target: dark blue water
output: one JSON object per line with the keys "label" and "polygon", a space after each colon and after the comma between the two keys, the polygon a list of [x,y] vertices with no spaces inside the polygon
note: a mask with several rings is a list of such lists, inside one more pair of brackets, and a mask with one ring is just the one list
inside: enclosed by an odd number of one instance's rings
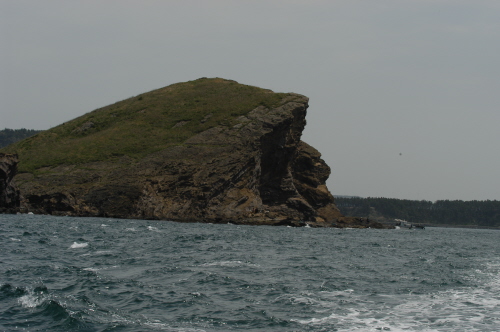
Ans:
{"label": "dark blue water", "polygon": [[430,228],[423,230],[326,229],[198,224],[151,221],[21,215],[0,215],[0,331],[500,331],[500,231],[490,230]]}

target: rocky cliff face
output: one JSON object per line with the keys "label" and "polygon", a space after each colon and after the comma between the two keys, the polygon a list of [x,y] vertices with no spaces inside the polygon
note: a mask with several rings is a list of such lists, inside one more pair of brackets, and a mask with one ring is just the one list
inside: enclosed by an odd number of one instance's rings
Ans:
{"label": "rocky cliff face", "polygon": [[[275,94],[270,91],[244,86],[232,81],[217,79],[201,79],[195,81],[160,89],[99,110],[39,135],[30,141],[22,142],[16,148],[32,160],[49,160],[38,151],[52,144],[53,148],[45,150],[55,163],[51,166],[37,166],[35,171],[22,172],[16,179],[24,198],[21,208],[23,212],[60,215],[174,220],[172,221],[306,226],[372,226],[365,221],[342,216],[325,184],[330,172],[318,151],[301,141],[309,98],[296,94]],[[93,146],[103,146],[120,151],[100,160],[83,159]],[[176,133],[187,133],[186,128],[192,131],[180,143],[162,145],[163,137],[176,141]],[[138,158],[139,152],[127,153],[137,145],[149,150],[149,142],[163,148],[154,149]],[[135,134],[137,144],[117,128],[126,128]],[[62,146],[68,147],[60,158],[53,153]],[[169,126],[157,130],[159,120]],[[267,101],[255,102],[256,93]],[[104,153],[101,148],[94,150],[96,155]],[[251,103],[258,105],[245,110]],[[79,162],[69,162],[70,156]],[[145,129],[137,134],[139,126]],[[174,116],[177,120],[168,122]]]}
{"label": "rocky cliff face", "polygon": [[[239,123],[230,129],[216,128],[201,133],[188,140],[186,145],[164,152],[164,157],[154,159],[161,162],[151,167],[154,163],[148,160],[143,161],[141,168],[148,168],[149,176],[147,183],[142,189],[136,208],[136,213],[143,218],[162,218],[187,221],[192,220],[200,220],[208,222],[227,222],[259,224],[288,224],[299,225],[307,221],[318,222],[332,222],[340,214],[325,186],[324,163],[319,163],[319,153],[313,149],[318,160],[313,161],[307,153],[306,144],[299,140],[305,124],[307,97],[295,96],[294,100],[270,110],[263,107],[256,108],[246,116],[238,118]],[[309,193],[301,187],[302,195],[295,183],[301,183],[297,173],[301,167],[307,169],[312,180],[308,187]]]}
{"label": "rocky cliff face", "polygon": [[17,172],[18,159],[17,155],[0,153],[0,213],[9,212],[15,212],[18,210],[20,203],[20,196],[19,191],[13,183],[13,179]]}
{"label": "rocky cliff face", "polygon": [[319,223],[332,222],[341,215],[325,185],[330,171],[316,150],[300,141],[305,122],[308,98],[298,95],[292,95],[279,106],[271,110],[261,105],[239,119],[233,127],[216,126],[189,138],[185,143],[153,154],[137,162],[123,161],[127,166],[109,171],[105,163],[93,163],[74,171],[74,166],[59,166],[48,175],[39,175],[28,181],[23,181],[24,209],[38,213],[86,216],[102,216],[126,218],[164,219],[180,221],[225,222],[257,224],[288,224],[299,225],[309,222]]}

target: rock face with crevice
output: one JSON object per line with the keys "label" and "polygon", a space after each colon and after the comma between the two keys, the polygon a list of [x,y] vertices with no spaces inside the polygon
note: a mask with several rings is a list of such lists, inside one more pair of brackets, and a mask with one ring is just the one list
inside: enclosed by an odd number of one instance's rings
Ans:
{"label": "rock face with crevice", "polygon": [[187,221],[226,222],[257,224],[288,224],[299,225],[309,221],[321,223],[332,222],[341,215],[325,185],[330,170],[321,159],[318,152],[299,140],[306,121],[307,98],[296,95],[294,100],[274,109],[258,107],[239,119],[239,123],[227,130],[221,127],[214,127],[187,140],[185,145],[162,152],[162,157],[154,156],[150,159],[143,160],[139,169],[148,169],[148,178],[141,190],[134,213],[140,218],[157,218]]}
{"label": "rock face with crevice", "polygon": [[14,212],[18,211],[20,204],[20,194],[18,189],[14,184],[13,179],[17,172],[18,157],[14,154],[8,154],[0,153],[0,213],[10,212]]}
{"label": "rock face with crevice", "polygon": [[[199,92],[209,84],[216,86],[210,92],[210,98],[218,98],[216,106],[199,107],[197,112],[185,113],[165,125],[164,131],[194,132],[179,143],[167,145],[137,158],[132,154],[110,153],[111,158],[75,163],[64,162],[37,168],[37,172],[24,172],[18,175],[18,182],[24,198],[20,209],[24,212],[78,216],[101,216],[123,218],[158,219],[188,222],[230,223],[264,225],[377,227],[367,221],[341,216],[325,183],[331,171],[321,158],[320,152],[301,141],[308,105],[308,97],[292,93],[272,95],[274,102],[261,102],[249,109],[237,112],[229,110],[227,118],[221,117],[220,105],[226,98],[241,98],[233,91],[260,93],[232,81],[217,79],[211,81],[196,81],[181,90],[190,97],[180,105],[210,105],[210,99]],[[47,138],[64,145],[64,139],[78,142],[92,135],[101,140],[107,130],[119,135],[119,130],[104,121],[132,121],[140,116],[155,116],[156,123],[171,105],[165,104],[143,104],[149,100],[159,103],[168,102],[168,96],[182,93],[167,87],[161,98],[153,93],[142,95],[134,101],[138,106],[116,104],[81,119],[77,119],[50,133],[45,133]],[[115,136],[109,136],[108,140],[120,142]],[[148,135],[150,128],[144,127],[143,135]],[[134,120],[139,125],[144,125],[145,120]],[[266,101],[272,92],[265,90]],[[69,138],[60,138],[67,131]],[[103,120],[107,111],[111,116]],[[21,150],[28,143],[19,145]],[[79,148],[84,155],[86,148]],[[30,142],[32,149],[37,144]]]}

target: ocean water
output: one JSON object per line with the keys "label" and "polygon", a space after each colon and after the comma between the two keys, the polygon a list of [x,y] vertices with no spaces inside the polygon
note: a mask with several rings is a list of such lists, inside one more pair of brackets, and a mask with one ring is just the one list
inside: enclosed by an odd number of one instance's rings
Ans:
{"label": "ocean water", "polygon": [[329,229],[199,224],[189,224],[160,221],[60,217],[29,215],[0,215],[0,331],[500,331],[500,230],[429,228],[423,230]]}

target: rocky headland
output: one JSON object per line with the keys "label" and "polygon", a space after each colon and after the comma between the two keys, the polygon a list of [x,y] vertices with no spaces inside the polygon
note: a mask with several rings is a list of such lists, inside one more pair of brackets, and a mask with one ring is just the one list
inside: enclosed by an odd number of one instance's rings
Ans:
{"label": "rocky headland", "polygon": [[38,214],[172,220],[186,222],[197,222],[324,227],[383,227],[382,225],[362,218],[344,217],[336,206],[334,200],[325,183],[331,171],[317,150],[301,141],[308,105],[308,97],[291,93],[277,93],[228,80],[205,78],[152,91],[94,111],[74,120],[7,147],[7,151],[19,153],[20,169],[16,179],[22,195],[19,211]]}

